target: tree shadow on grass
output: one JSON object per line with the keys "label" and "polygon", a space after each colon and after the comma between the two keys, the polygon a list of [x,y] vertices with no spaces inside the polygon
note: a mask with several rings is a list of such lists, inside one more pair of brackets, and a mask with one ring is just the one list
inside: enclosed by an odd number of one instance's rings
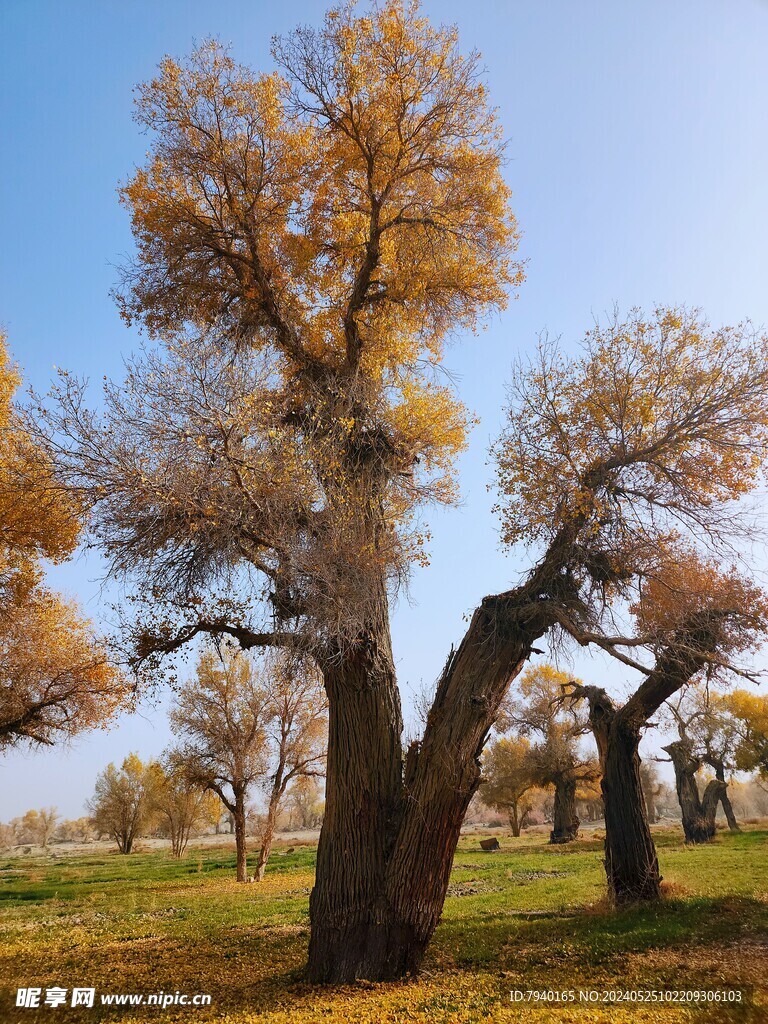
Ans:
{"label": "tree shadow on grass", "polygon": [[565,959],[575,958],[580,964],[598,966],[620,955],[683,945],[695,941],[698,947],[734,942],[741,938],[768,933],[768,904],[752,897],[725,896],[720,898],[690,897],[683,899],[666,898],[654,904],[615,909],[603,905],[556,911],[503,910],[485,915],[482,920],[465,919],[444,921],[435,936],[434,955],[438,960],[447,953],[457,965],[494,963],[520,965],[521,955],[529,965],[551,964],[554,951],[561,950]]}

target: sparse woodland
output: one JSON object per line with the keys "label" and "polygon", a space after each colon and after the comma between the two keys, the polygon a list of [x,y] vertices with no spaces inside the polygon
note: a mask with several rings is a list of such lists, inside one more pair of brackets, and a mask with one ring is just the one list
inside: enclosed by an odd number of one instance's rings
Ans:
{"label": "sparse woodland", "polygon": [[[0,359],[0,745],[53,743],[102,724],[152,687],[173,684],[173,745],[157,763],[134,756],[101,772],[89,807],[91,827],[129,855],[138,836],[161,830],[180,860],[192,836],[218,825],[223,805],[235,832],[237,881],[247,881],[248,800],[262,800],[254,878],[264,883],[280,813],[311,828],[323,817],[309,907],[308,981],[329,984],[394,981],[418,973],[442,915],[466,810],[480,799],[519,836],[533,820],[547,823],[552,846],[577,844],[583,815],[604,822],[604,879],[611,908],[642,914],[665,898],[653,825],[671,798],[639,746],[652,729],[664,728],[687,843],[708,844],[721,806],[736,843],[747,775],[756,791],[768,777],[768,700],[752,688],[768,624],[768,602],[750,552],[766,540],[754,509],[768,465],[768,335],[746,322],[716,327],[697,309],[680,306],[620,310],[590,321],[587,295],[582,338],[532,340],[511,369],[503,426],[491,449],[495,512],[507,561],[450,650],[434,651],[434,682],[420,736],[406,743],[390,612],[416,566],[429,572],[428,511],[461,500],[456,465],[474,421],[443,364],[445,345],[458,334],[484,358],[479,328],[525,285],[515,206],[506,178],[504,134],[477,54],[462,48],[456,31],[429,22],[415,3],[387,0],[364,11],[345,5],[273,42],[271,70],[243,67],[220,43],[207,40],[182,61],[167,56],[136,92],[136,121],[147,134],[148,156],[120,188],[135,244],[114,293],[123,320],[145,331],[146,344],[96,398],[82,379],[62,370],[51,392],[22,411],[11,400],[20,378],[2,349]],[[71,556],[81,535],[104,556],[108,578],[129,594],[109,645],[70,603],[45,588],[41,565]],[[577,651],[600,652],[616,685],[601,686],[564,668]],[[47,848],[57,822],[35,814],[23,827]]]}

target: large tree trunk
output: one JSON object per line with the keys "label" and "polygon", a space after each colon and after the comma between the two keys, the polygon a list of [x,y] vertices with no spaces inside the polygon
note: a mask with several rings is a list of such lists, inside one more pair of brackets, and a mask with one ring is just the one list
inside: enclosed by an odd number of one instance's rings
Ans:
{"label": "large tree trunk", "polygon": [[354,652],[323,666],[329,705],[329,736],[325,814],[318,851],[317,880],[310,899],[311,933],[308,973],[311,981],[345,983],[361,977],[371,980],[397,979],[417,970],[440,917],[450,877],[452,861],[466,809],[480,781],[479,756],[510,681],[530,654],[531,642],[543,633],[549,621],[529,611],[525,623],[518,622],[520,599],[514,594],[487,598],[474,615],[461,646],[450,657],[441,676],[422,742],[410,746],[403,771],[400,708],[389,643],[388,623],[383,619]]}
{"label": "large tree trunk", "polygon": [[308,972],[311,981],[342,983],[361,978],[377,980],[399,976],[398,955],[399,939],[392,909],[386,898],[386,865],[394,839],[402,789],[401,709],[390,643],[386,598],[382,596],[379,611],[367,632],[350,651],[341,651],[322,666],[329,708],[329,723],[325,811],[317,854],[316,881],[310,899],[311,930]]}
{"label": "large tree trunk", "polygon": [[555,787],[553,814],[553,828],[550,834],[549,843],[554,844],[563,844],[575,840],[578,835],[580,821],[576,812],[576,780],[568,775],[558,775],[554,783]]}
{"label": "large tree trunk", "polygon": [[394,908],[400,931],[400,951],[390,962],[402,972],[417,970],[442,912],[454,855],[466,809],[480,782],[480,755],[506,690],[531,653],[531,643],[546,630],[550,622],[514,593],[486,598],[474,614],[462,643],[449,659],[440,678],[421,744],[413,744],[406,759],[405,792],[401,821],[387,873],[387,897]]}
{"label": "large tree trunk", "polygon": [[247,882],[246,819],[244,793],[236,792],[235,797],[235,802],[233,816],[236,847],[236,878],[238,882]]}
{"label": "large tree trunk", "polygon": [[630,717],[632,705],[617,709],[604,690],[586,685],[576,691],[588,699],[590,723],[598,748],[602,773],[601,785],[605,819],[605,864],[609,893],[617,904],[654,900],[660,897],[660,874],[657,854],[649,827],[640,773],[639,743],[640,731],[638,723]]}
{"label": "large tree trunk", "polygon": [[639,732],[625,727],[620,718],[609,731],[603,767],[602,789],[605,808],[606,835],[605,848],[606,858],[605,863],[610,895],[617,904],[657,899],[660,895],[660,874],[657,854],[650,830],[640,778]]}
{"label": "large tree trunk", "polygon": [[718,780],[711,780],[707,786],[703,797],[700,796],[696,774],[701,765],[700,759],[693,757],[690,742],[681,739],[670,744],[664,748],[670,755],[675,773],[677,794],[681,809],[683,826],[686,842],[692,844],[706,843],[714,837],[716,826],[715,818],[718,805],[726,788],[725,783]]}

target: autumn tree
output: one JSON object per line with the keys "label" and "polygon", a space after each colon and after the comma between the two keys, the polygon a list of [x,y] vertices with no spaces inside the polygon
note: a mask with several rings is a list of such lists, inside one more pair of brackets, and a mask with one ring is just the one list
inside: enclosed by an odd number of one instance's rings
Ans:
{"label": "autumn tree", "polygon": [[297,827],[307,830],[315,829],[322,822],[324,807],[319,783],[316,777],[310,776],[299,776],[288,791],[287,800],[290,827]]}
{"label": "autumn tree", "polygon": [[[585,356],[557,366],[555,409],[545,398],[552,377],[534,368],[518,377],[520,399],[499,448],[504,534],[536,545],[535,566],[520,585],[483,600],[441,673],[423,735],[403,756],[401,708],[390,639],[389,600],[423,554],[420,512],[430,502],[451,503],[456,495],[453,464],[466,439],[467,416],[438,370],[446,337],[501,307],[522,276],[508,188],[501,175],[502,145],[475,54],[462,55],[454,30],[431,27],[414,5],[389,1],[358,17],[349,6],[330,12],[320,29],[302,28],[275,44],[276,73],[257,76],[212,44],[181,64],[169,58],[139,93],[138,118],[151,134],[151,155],[123,190],[138,249],[118,292],[124,314],[159,340],[148,355],[130,364],[124,385],[107,384],[103,417],[89,412],[79,382],[64,377],[46,429],[61,481],[89,506],[92,534],[117,574],[129,574],[153,608],[132,634],[137,665],[154,674],[158,659],[202,633],[234,637],[245,648],[280,647],[313,657],[322,675],[330,708],[326,807],[311,903],[310,977],[314,982],[393,978],[417,970],[441,913],[464,812],[480,781],[480,755],[506,689],[544,633],[557,628],[620,651],[602,629],[600,587],[635,573],[679,496],[682,520],[711,524],[725,503],[754,483],[763,449],[768,372],[762,343],[751,343],[746,330],[714,332],[698,317],[667,311],[614,323],[587,339]],[[626,370],[631,396],[616,388]],[[625,430],[609,414],[623,409]]]}
{"label": "autumn tree", "polygon": [[152,795],[152,807],[161,830],[170,839],[172,855],[178,859],[183,856],[191,836],[210,816],[210,810],[207,791],[189,779],[170,756],[166,758],[159,766],[158,778]]}
{"label": "autumn tree", "polygon": [[121,854],[131,854],[136,839],[151,825],[154,811],[154,798],[161,776],[157,763],[152,761],[144,763],[136,754],[130,754],[124,760],[119,770],[112,762],[97,776],[94,795],[86,804],[93,824],[99,834],[107,834],[115,841]]}
{"label": "autumn tree", "polygon": [[761,776],[768,777],[768,697],[744,690],[736,690],[723,697],[723,703],[737,725],[736,766],[738,770],[749,771],[758,770]]}
{"label": "autumn tree", "polygon": [[518,837],[532,805],[525,803],[525,797],[537,784],[536,770],[531,757],[530,743],[525,737],[502,737],[490,746],[483,760],[483,778],[480,791],[484,804],[506,814],[513,836]]}
{"label": "autumn tree", "polygon": [[277,817],[286,790],[293,781],[305,777],[315,778],[325,774],[327,727],[327,707],[322,682],[314,665],[283,653],[266,661],[262,673],[266,698],[264,717],[270,764],[268,779],[268,803],[255,872],[256,881],[263,880],[272,845]]}
{"label": "autumn tree", "polygon": [[267,693],[261,676],[248,656],[230,647],[224,647],[221,652],[207,651],[200,656],[194,677],[179,690],[170,714],[171,725],[179,743],[168,755],[174,770],[191,784],[215,793],[233,817],[236,846],[236,872],[238,882],[247,881],[246,803],[249,790],[256,781],[266,775],[268,768],[266,728],[270,716]]}
{"label": "autumn tree", "polygon": [[663,792],[663,785],[657,767],[647,761],[641,761],[639,768],[640,784],[643,796],[647,819],[649,823],[654,823],[660,818],[657,801]]}
{"label": "autumn tree", "polygon": [[29,810],[22,817],[15,819],[12,825],[16,838],[16,842],[38,845],[47,850],[49,843],[54,837],[60,816],[54,807]]}
{"label": "autumn tree", "polygon": [[[747,653],[761,642],[768,625],[768,610],[763,592],[734,569],[722,570],[714,559],[703,560],[693,548],[680,546],[661,546],[652,557],[631,610],[638,627],[631,644],[636,652],[645,648],[655,659],[651,667],[636,661],[633,666],[644,674],[644,680],[625,703],[618,707],[603,688],[575,684],[570,691],[572,699],[588,701],[590,723],[596,740],[603,772],[602,788],[606,811],[606,868],[611,895],[619,902],[658,899],[661,876],[655,848],[650,832],[642,789],[638,748],[641,734],[666,700],[683,690],[705,670],[712,676],[745,672],[731,659]],[[698,821],[702,812],[693,775],[701,762],[691,769],[690,747],[684,744],[669,751],[675,766],[680,800]],[[719,782],[710,789],[707,808],[713,800],[712,821],[725,784]],[[697,825],[689,835],[699,834]]]}
{"label": "autumn tree", "polygon": [[74,604],[53,593],[44,586],[42,559],[58,564],[73,552],[80,532],[82,511],[76,496],[53,486],[53,467],[43,448],[33,440],[12,400],[20,379],[9,359],[4,337],[0,332],[0,750],[20,744],[48,745],[105,722],[125,699],[128,692],[91,627]]}
{"label": "autumn tree", "polygon": [[[738,832],[738,825],[728,793],[728,781],[726,774],[731,775],[736,768],[736,758],[739,739],[739,723],[729,712],[726,699],[713,691],[703,679],[698,684],[687,688],[685,692],[667,703],[669,719],[677,731],[676,754],[671,759],[676,771],[685,764],[686,773],[694,760],[699,762],[692,770],[691,779],[700,767],[707,766],[714,772],[715,778],[721,785],[712,789],[717,793],[730,830]],[[686,809],[681,806],[683,813],[683,824],[687,839],[695,831],[686,825]],[[714,835],[714,816],[711,828]],[[678,794],[681,787],[678,780]]]}
{"label": "autumn tree", "polygon": [[595,757],[584,753],[579,749],[579,737],[584,733],[586,725],[579,715],[568,710],[562,701],[563,688],[570,684],[570,676],[546,664],[526,669],[502,705],[498,725],[502,729],[514,728],[521,736],[533,736],[537,741],[528,749],[528,763],[533,773],[533,780],[540,786],[554,786],[553,828],[550,837],[550,843],[565,843],[577,838],[580,823],[576,811],[576,794],[580,783],[594,781],[600,776]]}

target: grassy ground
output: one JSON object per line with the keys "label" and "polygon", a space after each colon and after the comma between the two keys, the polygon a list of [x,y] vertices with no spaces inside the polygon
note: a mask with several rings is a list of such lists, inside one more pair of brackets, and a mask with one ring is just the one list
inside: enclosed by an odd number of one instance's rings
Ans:
{"label": "grassy ground", "polygon": [[[179,863],[162,853],[50,859],[8,858],[0,861],[0,1021],[174,1021],[294,1024],[301,1022],[394,1022],[564,1021],[587,1022],[768,1021],[768,831],[752,830],[736,835],[721,833],[708,847],[686,848],[677,829],[656,833],[668,894],[662,906],[616,912],[605,906],[600,840],[586,838],[566,847],[548,847],[543,835],[503,839],[500,853],[481,854],[476,836],[462,838],[443,918],[419,980],[399,984],[361,985],[330,990],[311,987],[300,978],[308,939],[308,896],[313,881],[314,847],[305,846],[288,853],[278,847],[263,884],[237,885],[232,879],[235,858],[228,850],[193,850]],[[743,1007],[626,1006],[574,1003],[533,1007],[511,1003],[511,990],[659,990],[747,988],[755,989]],[[96,987],[98,1001],[101,993],[209,993],[213,999],[210,1008],[13,1008],[17,986]]]}

